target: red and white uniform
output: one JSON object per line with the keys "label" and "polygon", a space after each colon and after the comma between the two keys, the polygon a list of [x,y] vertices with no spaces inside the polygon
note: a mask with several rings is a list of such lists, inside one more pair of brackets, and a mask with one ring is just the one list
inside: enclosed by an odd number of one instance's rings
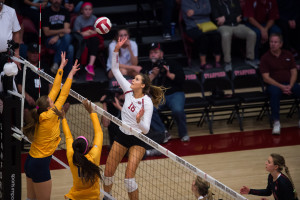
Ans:
{"label": "red and white uniform", "polygon": [[[148,95],[144,95],[144,96],[140,98],[136,98],[134,97],[130,87],[131,84],[124,78],[119,69],[119,57],[118,52],[113,52],[112,63],[112,68],[111,70],[122,89],[125,94],[125,101],[122,110],[121,115],[122,121],[128,125],[133,129],[135,129],[141,131],[145,134],[149,133],[150,126],[153,110],[153,103],[151,99]],[[137,123],[136,118],[136,116],[142,107],[143,105],[144,107],[144,114],[140,121],[140,123]],[[128,135],[132,135],[130,132],[125,130],[121,127],[120,126],[120,130],[124,133]]]}

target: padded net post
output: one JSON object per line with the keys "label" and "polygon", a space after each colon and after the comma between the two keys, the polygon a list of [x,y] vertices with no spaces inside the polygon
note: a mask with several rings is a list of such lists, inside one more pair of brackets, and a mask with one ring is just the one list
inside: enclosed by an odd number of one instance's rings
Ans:
{"label": "padded net post", "polygon": [[21,199],[21,142],[12,136],[13,132],[11,129],[12,127],[16,127],[20,130],[20,111],[21,103],[20,98],[8,94],[3,97],[3,111],[1,119],[0,128],[0,175],[0,199]]}

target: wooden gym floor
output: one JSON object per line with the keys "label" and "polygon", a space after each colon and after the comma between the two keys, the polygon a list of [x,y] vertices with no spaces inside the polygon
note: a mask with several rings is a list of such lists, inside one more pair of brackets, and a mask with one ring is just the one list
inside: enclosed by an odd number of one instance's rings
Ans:
{"label": "wooden gym floor", "polygon": [[[187,143],[183,143],[176,139],[177,135],[177,129],[175,125],[170,132],[173,138],[170,142],[164,145],[173,152],[181,156],[187,161],[231,188],[237,191],[244,185],[253,188],[265,188],[267,184],[267,173],[265,170],[265,162],[270,153],[278,153],[283,155],[289,168],[298,192],[300,191],[300,131],[297,126],[298,124],[298,117],[288,118],[281,116],[282,132],[280,136],[272,136],[267,117],[261,121],[257,121],[253,118],[248,118],[244,119],[244,132],[240,132],[236,120],[231,124],[226,124],[225,120],[213,122],[214,131],[214,135],[209,134],[206,123],[202,127],[198,127],[193,123],[188,123],[188,130],[191,137],[191,141]],[[70,171],[63,168],[59,170],[51,170],[52,180],[53,182],[51,199],[64,199],[63,195],[67,193],[72,185],[72,177]],[[25,174],[22,172],[22,199],[26,199],[26,189]],[[248,195],[247,198],[255,200],[262,199],[257,196]],[[273,197],[268,197],[268,199],[273,199]]]}

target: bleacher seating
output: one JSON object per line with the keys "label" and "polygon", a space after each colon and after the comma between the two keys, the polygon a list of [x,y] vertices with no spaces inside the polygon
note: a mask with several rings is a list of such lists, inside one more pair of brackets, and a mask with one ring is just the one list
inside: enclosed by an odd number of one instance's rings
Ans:
{"label": "bleacher seating", "polygon": [[[195,122],[198,126],[206,122],[211,133],[213,133],[212,126],[212,121],[226,118],[228,123],[232,123],[235,116],[238,120],[240,129],[243,130],[242,118],[255,115],[259,120],[270,113],[267,97],[264,91],[264,87],[259,72],[250,67],[237,65],[234,69],[231,74],[227,74],[220,69],[214,69],[198,74],[199,68],[193,66],[193,60],[198,66],[199,60],[198,56],[193,55],[192,49],[193,41],[185,35],[184,24],[178,9],[174,19],[177,24],[175,34],[170,41],[164,41],[162,37],[162,25],[161,21],[162,5],[162,1],[142,1],[130,0],[126,1],[116,0],[108,1],[100,0],[98,1],[93,1],[94,7],[94,14],[99,17],[104,16],[108,17],[111,21],[113,25],[110,33],[103,35],[106,51],[109,43],[115,35],[117,29],[125,27],[129,29],[131,33],[131,39],[136,40],[139,50],[139,65],[143,66],[145,62],[149,60],[149,47],[152,42],[159,42],[163,45],[165,59],[174,59],[183,66],[186,77],[186,80],[183,86],[186,94],[185,110],[188,122]],[[76,91],[94,101],[99,101],[99,98],[104,94],[109,82],[105,73],[105,68],[101,67],[95,67],[96,73],[94,81],[87,83],[84,78],[78,77],[73,86]],[[299,101],[292,98],[283,97],[281,104],[288,107],[288,116],[291,117],[299,108]],[[210,93],[216,86],[220,90],[225,90],[231,94],[224,99],[218,99],[206,94]],[[172,128],[173,120],[170,111],[165,110],[160,112],[168,128]],[[49,59],[52,52],[45,52],[46,56],[42,59]],[[223,74],[224,77],[212,77],[217,74]],[[218,86],[217,78],[221,82]],[[222,84],[224,80],[227,84]]]}

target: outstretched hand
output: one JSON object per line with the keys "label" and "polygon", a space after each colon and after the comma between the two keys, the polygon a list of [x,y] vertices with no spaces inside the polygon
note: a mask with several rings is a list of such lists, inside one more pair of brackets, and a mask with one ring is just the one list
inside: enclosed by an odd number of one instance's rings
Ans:
{"label": "outstretched hand", "polygon": [[74,75],[75,75],[78,70],[80,70],[79,65],[80,67],[80,62],[78,65],[78,61],[77,58],[73,66],[71,71],[70,72],[68,76],[68,78],[71,78],[72,79]]}
{"label": "outstretched hand", "polygon": [[85,108],[90,114],[93,113],[94,113],[94,111],[91,104],[91,101],[89,101],[86,99],[82,101],[83,104]]}
{"label": "outstretched hand", "polygon": [[55,105],[52,109],[59,118],[60,119],[64,119],[66,114],[65,113],[64,109],[63,109],[60,111],[58,110],[56,106]]}
{"label": "outstretched hand", "polygon": [[123,38],[119,37],[118,40],[118,41],[115,47],[114,52],[119,52],[120,49],[126,41],[127,41],[128,37],[121,37]]}
{"label": "outstretched hand", "polygon": [[66,59],[66,52],[62,51],[61,54],[61,63],[59,68],[62,69],[67,65],[68,61],[68,59]]}

